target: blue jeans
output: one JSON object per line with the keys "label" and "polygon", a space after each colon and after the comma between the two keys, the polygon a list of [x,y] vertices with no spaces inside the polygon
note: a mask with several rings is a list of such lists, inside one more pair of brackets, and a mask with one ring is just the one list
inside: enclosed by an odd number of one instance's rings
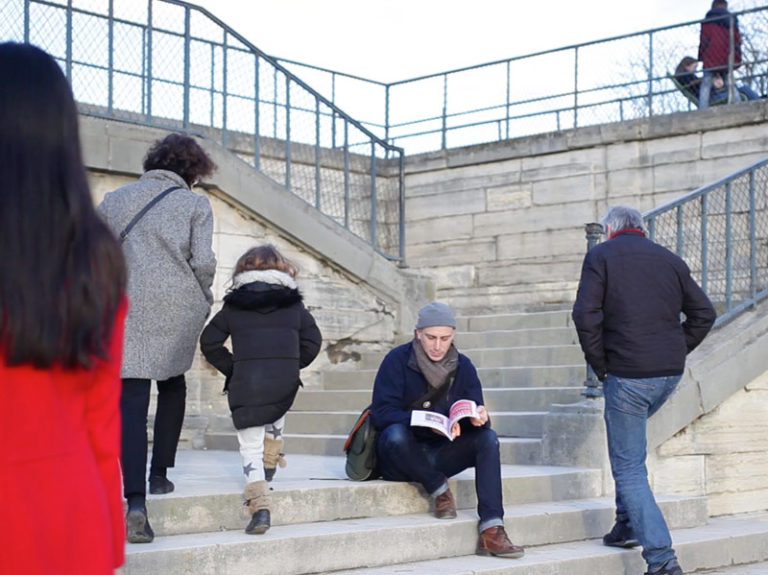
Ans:
{"label": "blue jeans", "polygon": [[647,447],[646,426],[647,419],[661,407],[675,389],[682,376],[676,376],[636,379],[623,378],[608,374],[603,384],[605,400],[605,418],[610,462],[616,490],[616,519],[619,523],[628,521],[643,549],[642,554],[651,572],[658,569],[675,556],[668,527],[649,486],[645,464]]}
{"label": "blue jeans", "polygon": [[462,429],[462,434],[452,442],[447,439],[438,437],[426,439],[417,436],[407,424],[393,424],[380,431],[377,443],[378,465],[384,479],[392,481],[406,481],[420,483],[429,494],[439,493],[446,484],[447,478],[471,467],[475,467],[475,485],[478,503],[479,531],[502,524],[504,515],[500,466],[499,443],[495,431],[486,427]]}
{"label": "blue jeans", "polygon": [[711,91],[713,86],[714,74],[713,72],[705,70],[703,73],[699,89],[699,109],[704,109],[709,107]]}

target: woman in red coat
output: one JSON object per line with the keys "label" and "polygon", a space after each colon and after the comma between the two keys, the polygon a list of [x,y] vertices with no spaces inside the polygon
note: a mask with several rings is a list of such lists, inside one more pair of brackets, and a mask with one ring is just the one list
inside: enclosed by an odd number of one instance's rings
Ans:
{"label": "woman in red coat", "polygon": [[94,210],[81,157],[77,113],[70,88],[57,63],[45,52],[28,44],[0,43],[0,158],[4,180],[0,190],[0,521],[5,527],[0,555],[0,574],[112,575],[120,572],[124,559],[124,530],[119,462],[120,449],[119,380],[125,300],[125,268],[120,247]]}

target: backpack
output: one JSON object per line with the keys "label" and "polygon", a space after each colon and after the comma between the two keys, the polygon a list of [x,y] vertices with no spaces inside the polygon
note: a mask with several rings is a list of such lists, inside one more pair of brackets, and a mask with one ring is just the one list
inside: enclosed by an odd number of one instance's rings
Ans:
{"label": "backpack", "polygon": [[369,405],[361,413],[346,440],[343,448],[346,455],[345,471],[349,479],[356,481],[364,481],[378,478],[380,475],[377,469],[376,446],[377,433],[371,420],[371,406]]}

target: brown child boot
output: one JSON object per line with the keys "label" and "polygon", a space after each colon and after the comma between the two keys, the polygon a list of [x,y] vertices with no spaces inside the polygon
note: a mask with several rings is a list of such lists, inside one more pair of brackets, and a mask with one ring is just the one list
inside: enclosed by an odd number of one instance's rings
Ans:
{"label": "brown child boot", "polygon": [[263,462],[265,477],[266,481],[270,482],[273,478],[278,464],[282,467],[286,467],[286,462],[284,458],[284,453],[281,452],[283,445],[283,440],[266,437],[265,438]]}
{"label": "brown child boot", "polygon": [[251,514],[251,519],[248,525],[245,529],[245,534],[263,534],[271,527],[269,504],[269,490],[266,480],[247,483],[245,489],[246,506]]}

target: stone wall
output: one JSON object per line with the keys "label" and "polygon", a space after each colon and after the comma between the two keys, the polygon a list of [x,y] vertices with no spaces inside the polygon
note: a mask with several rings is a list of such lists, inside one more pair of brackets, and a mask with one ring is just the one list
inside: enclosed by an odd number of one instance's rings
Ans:
{"label": "stone wall", "polygon": [[565,305],[573,300],[586,243],[583,224],[599,220],[609,205],[630,204],[644,212],[768,156],[768,104],[763,101],[593,127],[411,157],[406,161],[406,235],[408,264],[434,280],[437,296],[466,313],[496,313],[506,310]]}
{"label": "stone wall", "polygon": [[656,492],[670,494],[694,494],[708,496],[710,514],[714,516],[768,509],[768,461],[765,438],[768,434],[768,373],[764,373],[735,394],[662,445],[649,460],[650,479]]}
{"label": "stone wall", "polygon": [[[215,302],[212,314],[219,310],[237,259],[248,248],[261,243],[272,243],[300,267],[298,281],[306,306],[313,314],[323,335],[323,346],[317,360],[302,372],[302,380],[307,388],[320,385],[320,372],[329,369],[351,369],[362,354],[383,352],[391,348],[399,334],[412,329],[415,311],[430,298],[430,282],[412,271],[402,269],[379,254],[367,244],[314,210],[302,200],[230,156],[218,146],[202,141],[220,168],[196,192],[208,195],[214,214],[214,232],[213,247],[217,257],[217,271],[213,287]],[[143,156],[152,142],[165,135],[164,131],[82,116],[81,121],[84,155],[95,203],[100,202],[104,194],[140,177]],[[188,377],[187,413],[182,445],[200,446],[201,432],[210,416],[228,416],[228,410],[218,394],[224,378],[206,363],[198,351]]]}

